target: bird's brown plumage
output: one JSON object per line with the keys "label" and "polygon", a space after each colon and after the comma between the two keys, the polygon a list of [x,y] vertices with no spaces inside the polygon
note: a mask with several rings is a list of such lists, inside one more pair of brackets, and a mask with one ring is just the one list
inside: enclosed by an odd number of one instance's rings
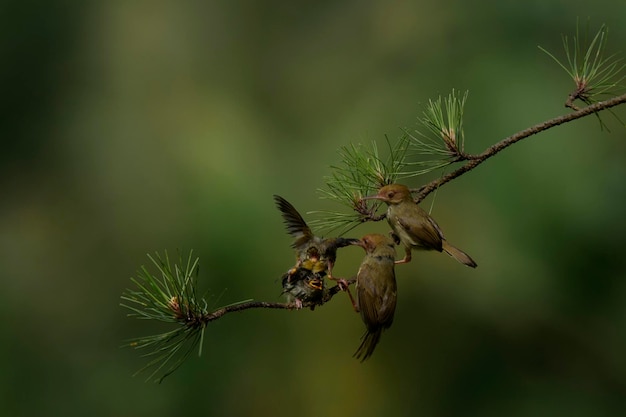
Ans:
{"label": "bird's brown plumage", "polygon": [[379,234],[371,234],[363,237],[358,244],[364,248],[366,253],[358,272],[356,285],[357,293],[357,302],[362,320],[366,326],[366,331],[362,338],[362,341],[354,356],[362,361],[370,357],[379,341],[383,330],[389,328],[393,322],[397,299],[397,287],[394,268],[395,251],[393,239]]}
{"label": "bird's brown plumage", "polygon": [[469,255],[447,242],[439,226],[431,216],[413,201],[409,188],[401,184],[391,184],[381,188],[376,195],[365,197],[367,199],[376,199],[385,202],[388,206],[386,217],[389,224],[394,232],[405,247],[405,258],[398,263],[410,262],[411,258],[411,249],[444,251],[461,263],[474,268],[478,265]]}

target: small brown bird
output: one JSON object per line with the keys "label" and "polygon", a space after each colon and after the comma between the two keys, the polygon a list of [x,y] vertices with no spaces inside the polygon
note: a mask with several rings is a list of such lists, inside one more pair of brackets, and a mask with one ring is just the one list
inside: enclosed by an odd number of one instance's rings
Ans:
{"label": "small brown bird", "polygon": [[327,275],[332,280],[332,269],[336,260],[337,249],[351,245],[358,240],[350,238],[324,238],[314,235],[302,217],[294,207],[286,200],[278,195],[274,195],[274,199],[283,217],[288,233],[292,235],[295,239],[291,246],[296,250],[296,258],[297,260],[295,268],[302,267],[310,270],[317,274]]}
{"label": "small brown bird", "polygon": [[361,317],[366,326],[366,332],[362,337],[362,342],[353,356],[363,361],[370,357],[379,341],[383,331],[391,326],[394,316],[397,298],[397,287],[394,268],[395,262],[395,249],[394,242],[391,238],[378,234],[368,234],[355,244],[365,248],[366,254],[358,271],[356,280],[357,302]]}
{"label": "small brown bird", "polygon": [[[292,245],[296,252],[296,265],[287,272],[287,281],[283,280],[283,287],[291,282],[290,276],[295,276],[297,272],[300,268],[310,271],[317,277],[323,279],[326,274],[329,279],[336,280],[340,286],[342,290],[347,291],[352,302],[352,295],[350,294],[346,280],[340,279],[335,279],[332,275],[332,270],[336,260],[337,249],[351,245],[358,241],[357,239],[345,238],[324,238],[315,236],[298,211],[286,200],[278,195],[274,195],[274,199],[278,208],[281,212],[287,230],[294,238]],[[286,292],[294,294],[291,290],[286,290]],[[296,304],[303,300],[296,299]]]}
{"label": "small brown bird", "polygon": [[408,263],[411,259],[411,249],[415,249],[444,251],[461,263],[473,268],[477,266],[476,262],[467,254],[454,246],[448,243],[438,225],[433,218],[413,201],[409,188],[401,184],[392,184],[381,187],[376,195],[365,197],[363,199],[376,199],[385,202],[388,206],[386,215],[387,220],[393,231],[405,248],[405,258],[395,263]]}

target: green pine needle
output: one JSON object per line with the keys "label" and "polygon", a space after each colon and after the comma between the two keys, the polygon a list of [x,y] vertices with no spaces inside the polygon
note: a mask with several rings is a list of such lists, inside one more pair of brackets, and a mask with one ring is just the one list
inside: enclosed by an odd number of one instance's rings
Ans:
{"label": "green pine needle", "polygon": [[619,89],[623,88],[622,83],[625,75],[621,75],[626,65],[621,63],[622,59],[613,54],[606,56],[606,48],[608,40],[608,28],[604,23],[590,41],[588,23],[583,34],[580,30],[580,26],[577,21],[576,34],[571,39],[564,35],[563,40],[567,63],[560,61],[557,57],[540,46],[539,48],[556,62],[559,66],[565,70],[575,83],[576,89],[569,95],[568,107],[577,108],[572,104],[577,99],[588,105],[600,101],[600,97],[609,94],[615,94]]}
{"label": "green pine needle", "polygon": [[322,198],[337,202],[353,210],[350,214],[334,211],[314,211],[309,214],[317,214],[320,218],[311,221],[311,226],[318,230],[331,231],[341,229],[343,234],[369,218],[375,212],[369,209],[365,213],[361,198],[371,194],[383,186],[393,183],[399,178],[404,176],[403,168],[406,164],[406,157],[408,146],[408,136],[403,134],[393,145],[387,136],[386,145],[388,155],[383,157],[375,141],[367,145],[360,144],[341,147],[338,151],[341,160],[340,164],[331,166],[331,174],[325,177],[325,187],[318,189]]}
{"label": "green pine needle", "polygon": [[331,175],[325,177],[325,187],[318,190],[323,198],[337,202],[347,207],[352,211],[348,214],[336,211],[315,211],[309,213],[318,215],[319,219],[315,219],[310,223],[315,229],[327,232],[340,229],[342,234],[364,222],[381,220],[382,216],[376,214],[381,202],[365,203],[361,198],[372,194],[382,187],[403,178],[410,178],[441,169],[455,162],[467,159],[471,156],[464,153],[463,110],[469,92],[461,94],[454,90],[447,97],[430,100],[419,123],[428,133],[423,133],[418,130],[416,135],[404,129],[403,134],[393,145],[386,136],[387,158],[383,157],[375,141],[368,146],[362,144],[345,146],[338,150],[342,162],[331,167]]}
{"label": "green pine needle", "polygon": [[140,373],[148,369],[153,369],[147,380],[161,381],[179,367],[191,352],[200,344],[199,354],[201,354],[201,344],[206,324],[202,319],[207,313],[207,302],[196,295],[196,286],[198,271],[198,258],[193,258],[191,250],[187,259],[179,258],[179,263],[172,265],[166,251],[163,258],[157,253],[149,258],[158,271],[159,275],[154,275],[143,265],[136,278],[130,278],[138,289],[134,290],[127,289],[121,296],[122,306],[130,310],[128,316],[146,320],[154,320],[170,323],[177,323],[178,328],[165,333],[130,340],[125,346],[148,351],[142,356],[151,357],[150,361],[136,373]]}
{"label": "green pine needle", "polygon": [[462,95],[453,89],[451,93],[446,97],[439,96],[435,101],[430,99],[422,117],[418,119],[418,123],[425,129],[426,133],[416,130],[417,135],[410,135],[410,148],[416,155],[439,156],[424,162],[417,162],[426,165],[438,168],[459,160],[464,156],[464,143],[463,116],[464,108],[469,92],[465,91]]}
{"label": "green pine needle", "polygon": [[151,368],[153,369],[145,381],[153,380],[159,383],[166,377],[178,369],[187,358],[195,349],[199,345],[199,356],[201,353],[202,342],[205,326],[197,328],[189,327],[181,327],[166,333],[131,340],[128,345],[136,349],[148,349],[148,352],[142,356],[152,358],[146,365],[137,371],[134,375],[135,376]]}

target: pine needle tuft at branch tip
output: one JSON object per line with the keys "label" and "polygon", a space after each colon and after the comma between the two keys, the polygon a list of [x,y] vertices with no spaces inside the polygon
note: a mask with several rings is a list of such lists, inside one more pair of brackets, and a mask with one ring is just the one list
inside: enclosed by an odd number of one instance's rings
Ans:
{"label": "pine needle tuft at branch tip", "polygon": [[166,251],[164,257],[157,253],[148,256],[159,273],[155,275],[144,266],[139,270],[136,278],[131,278],[137,289],[127,289],[121,296],[122,306],[130,310],[129,317],[177,324],[177,328],[167,332],[130,340],[125,346],[145,351],[144,356],[150,358],[149,362],[135,374],[152,369],[147,379],[160,382],[180,366],[189,354],[201,343],[206,324],[202,319],[207,313],[207,305],[205,299],[197,297],[196,290],[199,258],[194,259],[192,250],[186,260],[180,254],[178,263],[172,264]]}
{"label": "pine needle tuft at branch tip", "polygon": [[[539,48],[557,63],[572,79],[575,85],[575,89],[569,93],[565,106],[574,110],[580,110],[574,102],[579,101],[586,105],[590,105],[597,102],[608,95],[613,95],[623,91],[624,69],[626,65],[622,63],[622,59],[613,54],[606,56],[606,48],[608,41],[608,28],[604,23],[594,36],[590,37],[588,21],[583,33],[581,33],[579,21],[576,24],[576,34],[570,39],[567,35],[562,36],[567,63],[562,61],[539,45]],[[597,116],[602,127],[606,127],[604,123]]]}
{"label": "pine needle tuft at branch tip", "polygon": [[462,94],[453,89],[451,93],[446,97],[439,96],[436,100],[430,100],[423,113],[422,117],[418,118],[419,127],[425,131],[417,129],[414,134],[409,134],[409,150],[413,152],[412,156],[420,158],[427,156],[425,160],[414,162],[409,165],[422,165],[424,169],[411,172],[413,176],[422,174],[468,158],[464,151],[464,145],[465,139],[463,127],[463,119],[464,107],[469,93],[467,90]]}

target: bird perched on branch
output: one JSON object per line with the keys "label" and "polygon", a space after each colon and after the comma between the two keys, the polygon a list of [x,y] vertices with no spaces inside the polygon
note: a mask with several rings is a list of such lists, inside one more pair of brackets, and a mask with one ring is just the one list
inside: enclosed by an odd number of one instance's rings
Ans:
{"label": "bird perched on branch", "polygon": [[466,253],[447,242],[439,226],[431,216],[415,203],[407,186],[400,184],[392,184],[381,187],[376,195],[366,197],[362,199],[375,199],[385,202],[388,206],[386,216],[395,236],[405,246],[405,258],[395,263],[408,263],[411,259],[411,250],[415,249],[444,251],[461,263],[473,268],[477,266],[476,262]]}
{"label": "bird perched on branch", "polygon": [[297,268],[293,268],[286,272],[281,278],[283,289],[283,294],[287,295],[290,302],[295,303],[297,309],[303,308],[303,304],[311,305],[309,307],[313,310],[315,306],[321,303],[325,294],[326,288],[323,276],[321,276],[306,268],[301,267]]}
{"label": "bird perched on branch", "polygon": [[[337,279],[332,276],[332,270],[336,260],[337,249],[353,244],[359,240],[348,238],[326,238],[315,236],[298,211],[286,200],[278,195],[274,195],[275,202],[282,215],[288,233],[295,237],[292,245],[296,253],[296,264],[283,277],[283,287],[284,291],[294,296],[298,305],[304,300],[300,298],[295,294],[303,294],[308,298],[312,297],[317,298],[319,290],[323,295],[324,288],[323,279],[327,275],[329,279],[336,280],[343,290],[347,291],[352,302],[352,296],[349,291],[347,282],[342,279]],[[318,288],[321,280],[321,290]],[[312,275],[305,272],[310,271]]]}
{"label": "bird perched on branch", "polygon": [[358,271],[356,281],[357,303],[362,319],[366,326],[366,332],[362,337],[362,341],[354,356],[362,361],[370,357],[379,341],[383,331],[391,326],[394,316],[397,298],[397,287],[394,268],[395,264],[395,250],[394,241],[389,237],[378,234],[369,234],[354,244],[365,248],[366,254]]}

